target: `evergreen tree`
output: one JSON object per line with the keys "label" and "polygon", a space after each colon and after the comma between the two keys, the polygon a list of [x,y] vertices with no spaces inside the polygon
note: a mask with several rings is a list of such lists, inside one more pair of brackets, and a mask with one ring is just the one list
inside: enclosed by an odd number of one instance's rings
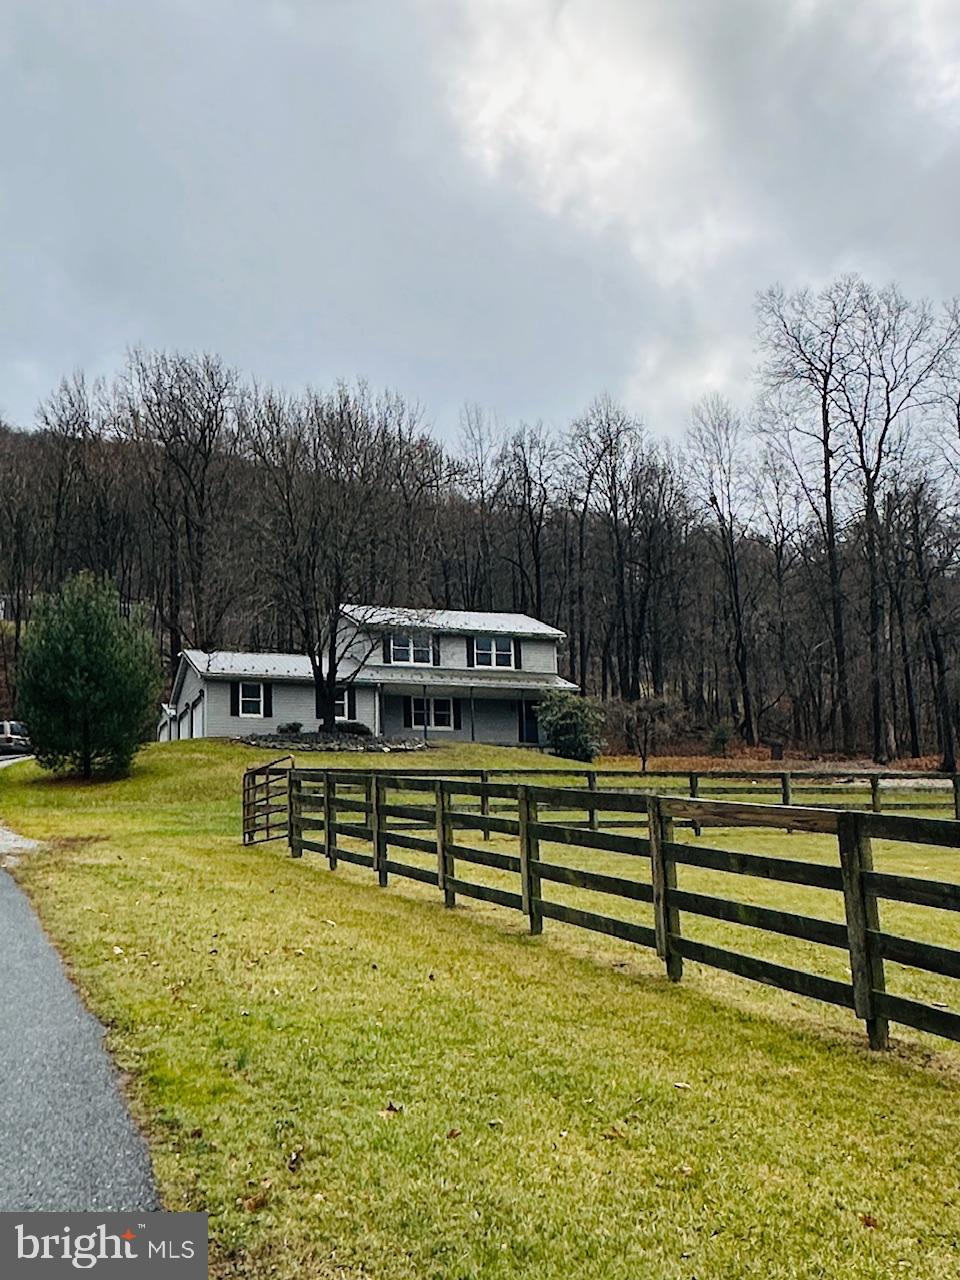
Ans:
{"label": "evergreen tree", "polygon": [[18,669],[18,704],[20,717],[27,723],[37,760],[46,769],[77,772],[87,780],[95,773],[117,775],[128,771],[137,749],[151,736],[161,685],[159,658],[152,637],[137,616],[124,617],[115,587],[85,572],[69,580],[60,593],[43,601],[25,632]]}

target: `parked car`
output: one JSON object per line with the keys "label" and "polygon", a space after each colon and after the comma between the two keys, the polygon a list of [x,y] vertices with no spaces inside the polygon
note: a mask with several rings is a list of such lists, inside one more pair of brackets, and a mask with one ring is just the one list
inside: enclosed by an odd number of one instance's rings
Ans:
{"label": "parked car", "polygon": [[0,754],[11,755],[30,754],[31,746],[27,728],[22,722],[14,721],[0,721]]}

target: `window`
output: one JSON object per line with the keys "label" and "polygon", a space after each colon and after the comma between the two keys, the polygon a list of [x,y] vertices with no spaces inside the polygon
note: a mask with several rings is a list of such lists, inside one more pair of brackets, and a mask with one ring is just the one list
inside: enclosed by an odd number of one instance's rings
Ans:
{"label": "window", "polygon": [[422,729],[451,730],[460,728],[460,715],[458,701],[449,697],[426,698],[422,697],[408,697],[404,704],[404,726]]}
{"label": "window", "polygon": [[432,640],[429,635],[400,633],[391,635],[391,658],[393,663],[416,665],[431,665],[433,659]]}
{"label": "window", "polygon": [[512,638],[504,636],[486,636],[475,638],[475,662],[477,666],[493,666],[503,668],[512,668],[514,664]]}
{"label": "window", "polygon": [[258,682],[241,682],[240,689],[240,715],[246,717],[263,717],[263,685]]}
{"label": "window", "polygon": [[335,718],[339,720],[343,720],[347,719],[347,715],[346,702],[347,704],[346,690],[341,689],[336,691],[335,700]]}

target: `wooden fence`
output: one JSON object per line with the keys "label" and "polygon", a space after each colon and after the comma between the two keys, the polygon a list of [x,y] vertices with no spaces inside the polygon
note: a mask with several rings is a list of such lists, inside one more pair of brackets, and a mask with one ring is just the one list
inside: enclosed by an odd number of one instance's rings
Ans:
{"label": "wooden fence", "polygon": [[[473,779],[481,782],[515,780],[551,782],[559,777],[592,789],[613,784],[663,794],[686,794],[689,798],[755,795],[791,805],[805,795],[807,807],[854,808],[880,812],[944,810],[960,821],[960,775],[930,771],[878,771],[856,767],[798,770],[684,770],[590,769],[553,763],[540,767],[442,770],[443,777]],[[287,756],[247,771],[253,786],[285,778],[287,766],[279,767],[284,760],[292,766],[293,756]],[[402,768],[406,777],[438,776],[438,768]]]}
{"label": "wooden fence", "polygon": [[[880,919],[881,901],[951,912],[960,911],[960,884],[875,871],[871,850],[874,839],[960,850],[960,823],[954,820],[808,806],[735,802],[699,796],[659,795],[636,791],[488,781],[467,771],[442,777],[415,772],[285,769],[289,798],[289,846],[294,858],[309,852],[324,856],[333,870],[341,860],[374,872],[384,887],[394,875],[437,887],[449,907],[462,895],[525,913],[532,933],[541,933],[545,920],[555,920],[656,949],[671,980],[679,980],[687,959],[854,1011],[865,1022],[871,1048],[887,1046],[889,1021],[960,1041],[960,1012],[887,992],[885,961],[944,977],[960,978],[960,951],[883,930]],[[685,937],[681,920],[686,914],[723,921],[846,952],[849,977],[845,982]],[[842,923],[678,887],[678,866],[813,888],[837,893]],[[682,825],[699,834],[711,828],[746,828],[815,833],[834,838],[838,858],[833,864],[678,842],[674,830]],[[649,907],[653,919],[647,925],[554,901],[552,885],[563,885]],[[588,863],[598,850],[640,860],[644,878],[608,874],[541,855],[550,844]],[[482,883],[469,878],[471,866],[494,870],[502,883]],[[509,851],[469,843],[469,832],[510,847]],[[611,830],[615,820],[633,831]]]}

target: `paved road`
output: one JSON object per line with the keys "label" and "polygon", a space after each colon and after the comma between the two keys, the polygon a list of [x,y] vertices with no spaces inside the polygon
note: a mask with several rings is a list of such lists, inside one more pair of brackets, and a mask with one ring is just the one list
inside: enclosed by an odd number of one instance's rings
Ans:
{"label": "paved road", "polygon": [[127,1110],[116,1071],[103,1046],[103,1027],[82,1005],[28,901],[7,872],[0,870],[0,1211],[103,1211],[159,1208],[146,1147]]}

